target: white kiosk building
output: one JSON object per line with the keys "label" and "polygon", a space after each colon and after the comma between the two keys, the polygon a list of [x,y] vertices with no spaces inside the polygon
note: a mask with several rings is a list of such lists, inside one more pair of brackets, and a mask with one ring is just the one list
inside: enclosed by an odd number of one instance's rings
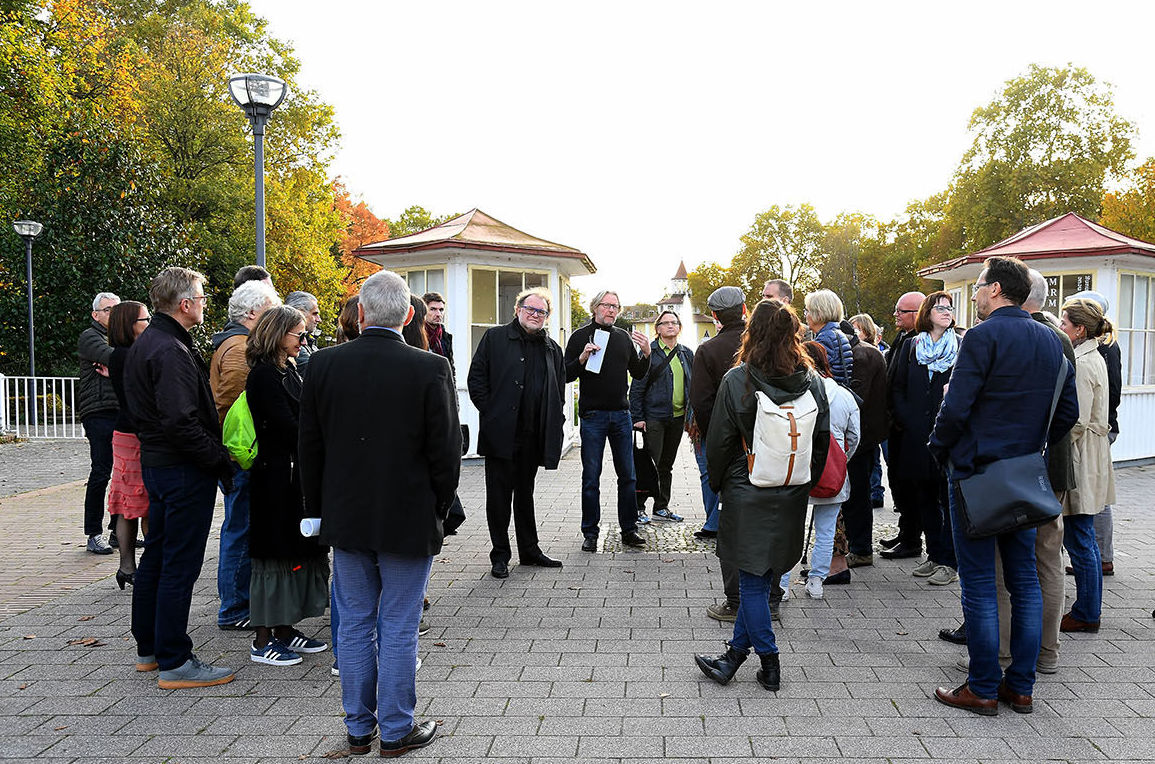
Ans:
{"label": "white kiosk building", "polygon": [[953,296],[958,324],[965,327],[974,321],[972,295],[985,258],[998,255],[1017,257],[1046,276],[1050,289],[1044,309],[1058,316],[1063,302],[1078,291],[1093,290],[1104,295],[1109,302],[1108,317],[1117,328],[1122,358],[1123,389],[1118,415],[1120,434],[1111,451],[1116,464],[1155,460],[1155,244],[1133,239],[1086,220],[1072,212],[1027,228],[985,249],[920,269],[919,274],[922,278],[943,280],[943,289]]}
{"label": "white kiosk building", "polygon": [[[469,427],[469,456],[476,456],[478,413],[469,400],[466,383],[471,357],[484,331],[513,319],[515,296],[524,289],[541,286],[553,294],[553,310],[546,325],[551,336],[564,348],[571,331],[571,278],[597,272],[589,257],[577,249],[531,236],[497,220],[476,208],[436,227],[410,235],[362,246],[352,254],[404,276],[415,296],[434,291],[443,295],[447,302],[445,328],[454,338],[454,359],[461,423]],[[573,406],[565,406],[565,445],[577,442]],[[569,385],[568,401],[573,399],[573,385]]]}

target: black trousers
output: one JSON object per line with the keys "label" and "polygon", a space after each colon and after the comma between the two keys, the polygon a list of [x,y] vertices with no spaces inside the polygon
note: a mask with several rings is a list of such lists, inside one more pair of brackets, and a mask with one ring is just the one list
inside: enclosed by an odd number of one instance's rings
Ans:
{"label": "black trousers", "polygon": [[850,488],[850,493],[842,508],[845,529],[850,553],[858,555],[872,555],[872,540],[873,510],[871,498],[871,473],[873,465],[873,455],[877,444],[860,442],[853,457],[848,461],[848,473]]}
{"label": "black trousers", "polygon": [[922,511],[920,504],[922,492],[918,481],[895,478],[890,481],[892,496],[896,509],[899,513],[898,534],[901,545],[922,549],[923,522]]}
{"label": "black trousers", "polygon": [[509,527],[512,510],[519,559],[526,559],[541,554],[537,533],[533,494],[538,466],[538,455],[531,449],[517,448],[512,459],[505,459],[489,456],[485,457],[486,512],[491,541],[491,562],[509,562],[511,558],[511,548],[509,538]]}
{"label": "black trousers", "polygon": [[668,509],[672,490],[672,470],[678,452],[685,421],[684,416],[670,419],[654,420],[645,420],[646,427],[644,439],[646,449],[656,466],[659,482],[659,492],[654,501],[654,510]]}
{"label": "black trousers", "polygon": [[91,469],[86,488],[84,510],[84,532],[86,536],[100,535],[102,531],[102,523],[105,507],[105,495],[110,480],[113,463],[112,436],[117,416],[115,412],[99,412],[86,416],[83,420],[84,431],[90,446]]}

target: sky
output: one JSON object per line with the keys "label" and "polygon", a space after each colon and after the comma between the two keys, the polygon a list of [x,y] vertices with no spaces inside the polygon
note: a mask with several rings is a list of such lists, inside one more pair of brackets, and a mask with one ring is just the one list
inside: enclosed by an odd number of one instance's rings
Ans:
{"label": "sky", "polygon": [[584,295],[615,288],[626,303],[657,301],[682,259],[690,270],[704,262],[729,263],[756,214],[774,205],[811,203],[824,221],[849,210],[893,220],[911,202],[944,190],[968,145],[968,117],[1032,64],[1085,66],[1099,81],[1113,84],[1117,112],[1137,125],[1136,152],[1141,159],[1155,154],[1155,47],[1147,43],[1155,6],[1145,2],[812,2],[495,2],[353,2],[349,0],[249,0],[274,36],[291,43],[303,66],[298,80],[334,107],[343,139],[332,169],[380,217],[393,217],[415,203],[439,215],[477,208],[526,233],[578,248],[590,256],[599,271],[573,283]]}

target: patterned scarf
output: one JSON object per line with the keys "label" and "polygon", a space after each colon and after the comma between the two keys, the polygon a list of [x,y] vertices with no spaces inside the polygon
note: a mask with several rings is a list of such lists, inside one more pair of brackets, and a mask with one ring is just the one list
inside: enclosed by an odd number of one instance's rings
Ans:
{"label": "patterned scarf", "polygon": [[920,332],[915,339],[915,352],[918,363],[927,367],[931,377],[936,372],[944,372],[952,368],[957,360],[959,343],[957,333],[952,329],[948,329],[936,343],[928,332]]}

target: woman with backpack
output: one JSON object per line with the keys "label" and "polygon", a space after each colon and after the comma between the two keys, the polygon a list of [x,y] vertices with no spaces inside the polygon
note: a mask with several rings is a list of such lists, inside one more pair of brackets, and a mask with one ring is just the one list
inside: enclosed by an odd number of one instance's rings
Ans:
{"label": "woman with backpack", "polygon": [[246,382],[246,395],[259,448],[251,470],[251,497],[249,543],[252,568],[250,591],[250,618],[256,634],[249,655],[253,662],[276,666],[288,666],[301,663],[300,653],[316,653],[328,649],[327,643],[307,637],[293,627],[296,622],[323,614],[328,603],[329,568],[326,548],[320,545],[316,537],[303,537],[299,526],[304,514],[298,462],[298,417],[302,380],[294,362],[306,337],[304,314],[291,306],[279,305],[266,309],[247,338],[246,359],[251,369]]}
{"label": "woman with backpack", "polygon": [[[926,540],[927,558],[913,569],[912,575],[925,578],[930,585],[948,585],[958,580],[957,568],[950,517],[947,507],[947,480],[934,461],[927,445],[958,355],[960,337],[955,328],[955,314],[951,295],[937,290],[924,299],[916,315],[914,335],[905,339],[895,352],[892,374],[890,409],[898,441],[891,443],[891,466],[902,474],[909,506],[918,510]],[[901,545],[881,553],[883,557],[918,556],[918,548],[909,554]]]}
{"label": "woman with backpack", "polygon": [[[822,599],[824,595],[823,583],[831,568],[837,522],[842,505],[850,495],[849,474],[844,468],[841,486],[833,496],[812,496],[810,500],[814,533],[814,543],[805,590],[807,595],[814,599]],[[807,341],[804,346],[818,374],[822,377],[830,408],[830,433],[843,452],[847,462],[854,454],[860,440],[860,412],[854,394],[834,381],[824,346],[815,341]],[[788,571],[783,574],[780,584],[784,591],[788,591],[790,575]]]}
{"label": "woman with backpack", "polygon": [[[799,339],[800,324],[792,309],[776,300],[762,300],[751,314],[737,357],[738,365],[725,374],[718,391],[707,439],[708,472],[712,489],[721,493],[725,510],[721,513],[716,555],[739,570],[741,596],[733,633],[725,653],[714,657],[699,654],[694,660],[705,675],[721,684],[729,683],[753,646],[762,664],[755,678],[763,688],[776,692],[780,686],[780,663],[771,622],[769,592],[779,577],[801,558],[805,518],[810,489],[824,470],[830,438],[830,414],[825,389]],[[792,449],[785,455],[776,449]]]}

